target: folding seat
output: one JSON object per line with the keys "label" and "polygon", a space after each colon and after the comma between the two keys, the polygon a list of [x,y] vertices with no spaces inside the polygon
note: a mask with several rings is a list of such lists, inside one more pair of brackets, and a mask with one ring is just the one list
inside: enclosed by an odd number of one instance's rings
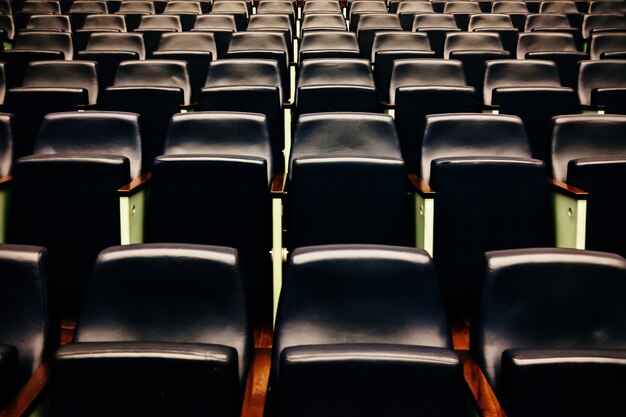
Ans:
{"label": "folding seat", "polygon": [[25,29],[21,30],[20,33],[29,32],[59,32],[72,33],[72,27],[69,16],[65,15],[32,15],[27,22]]}
{"label": "folding seat", "polygon": [[262,0],[258,2],[256,14],[262,15],[266,14],[275,15],[285,15],[289,18],[291,25],[291,30],[294,35],[297,33],[296,29],[296,12],[297,6],[295,2],[290,1],[268,0]]}
{"label": "folding seat", "polygon": [[48,1],[32,0],[25,2],[21,10],[15,12],[14,15],[16,29],[23,29],[31,16],[33,15],[56,14],[61,14],[61,9],[58,1]]}
{"label": "folding seat", "polygon": [[526,19],[524,32],[547,32],[568,33],[574,36],[577,50],[583,50],[582,38],[580,30],[577,28],[572,26],[567,16],[562,14],[529,14]]}
{"label": "folding seat", "polygon": [[567,16],[571,26],[575,28],[580,29],[582,22],[583,15],[578,9],[574,1],[542,1],[540,4],[540,8],[539,10],[540,14],[558,14]]}
{"label": "folding seat", "polygon": [[122,32],[126,32],[127,30],[125,19],[122,15],[105,14],[85,15],[83,26],[79,29],[74,30],[74,47],[76,51],[82,51],[86,48],[90,35],[94,33],[100,33],[105,32],[109,33]]}
{"label": "folding seat", "polygon": [[577,80],[576,75],[579,62],[585,60],[589,59],[589,55],[578,50],[574,36],[570,33],[554,33],[533,32],[529,33],[523,33],[519,35],[517,50],[517,59],[536,59],[554,61],[557,66],[562,85],[576,89]]}
{"label": "folding seat", "polygon": [[166,33],[178,32],[182,32],[182,26],[179,16],[169,15],[146,15],[141,17],[141,18],[138,28],[133,32],[143,34],[146,51],[146,57],[151,58],[153,53],[158,47],[161,36]]}
{"label": "folding seat", "polygon": [[387,14],[387,7],[384,1],[373,0],[369,0],[365,1],[355,1],[351,3],[349,15],[349,30],[357,33],[357,29],[361,15],[372,14],[383,14],[383,15]]}
{"label": "folding seat", "polygon": [[379,102],[389,103],[389,86],[392,70],[395,60],[401,59],[418,58],[434,58],[435,54],[430,48],[430,44],[427,35],[423,33],[409,32],[394,32],[379,32],[375,35],[372,47],[371,59],[374,67],[374,78],[377,89]]}
{"label": "folding seat", "polygon": [[165,15],[174,15],[179,16],[183,32],[184,31],[190,31],[195,24],[196,17],[202,14],[202,8],[200,2],[190,1],[169,1],[167,4],[163,13]]}
{"label": "folding seat", "polygon": [[626,6],[623,1],[590,1],[589,4],[589,14],[619,13],[624,14],[626,13]]}
{"label": "folding seat", "polygon": [[75,312],[87,277],[98,253],[105,248],[120,243],[120,200],[115,191],[140,176],[141,162],[141,141],[139,135],[138,116],[134,114],[103,112],[71,112],[50,114],[45,117],[32,155],[18,159],[13,168],[8,237],[10,243],[43,245],[48,249],[48,268],[51,290],[59,302],[61,312],[68,313]]}
{"label": "folding seat", "polygon": [[[306,59],[315,58],[360,58],[360,53],[357,39],[355,34],[347,31],[337,31],[330,30],[326,31],[308,31],[303,33],[301,39],[298,62],[301,63]],[[310,14],[307,18],[314,17]]]}
{"label": "folding seat", "polygon": [[444,309],[431,260],[426,253],[417,249],[374,245],[332,245],[296,249],[291,258],[282,292],[276,326],[270,382],[274,396],[273,415],[281,417],[301,416],[305,417],[335,414],[344,416],[417,415],[429,416],[444,415],[452,417],[468,415],[464,401],[462,370],[459,359],[452,349]]}
{"label": "folding seat", "polygon": [[489,382],[499,396],[507,415],[513,417],[527,416],[578,417],[594,415],[615,416],[620,415],[621,397],[619,393],[626,374],[626,360],[625,281],[626,263],[622,257],[607,253],[587,251],[555,249],[521,249],[515,250],[487,252],[482,295],[477,308],[476,320],[472,321],[470,341],[471,349]]}
{"label": "folding seat", "polygon": [[347,31],[345,19],[341,13],[316,13],[310,12],[303,15],[301,27],[301,37],[308,31]]}
{"label": "folding seat", "polygon": [[356,31],[362,58],[370,60],[372,59],[372,45],[376,34],[380,32],[402,31],[398,15],[394,14],[365,14],[360,19]]}
{"label": "folding seat", "polygon": [[205,15],[197,16],[195,24],[192,30],[194,32],[210,32],[214,35],[218,53],[217,58],[221,59],[225,58],[233,33],[237,31],[236,24],[234,16],[228,15],[211,14]]}
{"label": "folding seat", "polygon": [[150,170],[153,158],[163,153],[165,137],[170,118],[175,114],[180,112],[181,108],[190,103],[191,95],[191,90],[187,64],[185,61],[152,59],[143,61],[128,61],[120,63],[113,86],[107,88],[103,94],[102,108],[107,110],[129,112],[134,112],[140,114],[140,127],[142,139],[143,173]]}
{"label": "folding seat", "polygon": [[590,57],[592,60],[607,59],[626,59],[626,33],[599,33],[592,35],[590,43]]}
{"label": "folding seat", "polygon": [[581,32],[584,40],[589,40],[593,34],[601,32],[611,32],[615,31],[622,32],[626,32],[626,17],[622,14],[588,14],[583,17]]}
{"label": "folding seat", "polygon": [[293,56],[294,48],[292,26],[288,15],[274,14],[264,14],[262,15],[252,15],[249,20],[248,25],[246,30],[250,32],[259,31],[279,32],[283,34],[288,50],[290,61],[293,61]]}
{"label": "folding seat", "polygon": [[202,89],[199,109],[206,111],[227,111],[260,113],[266,116],[273,152],[273,159],[276,172],[281,172],[284,168],[284,158],[281,151],[289,144],[291,130],[284,127],[285,119],[282,104],[282,100],[280,70],[276,61],[264,59],[225,59],[213,62],[210,66],[204,89]]}
{"label": "folding seat", "polygon": [[424,32],[428,35],[430,44],[432,49],[438,58],[443,57],[443,51],[446,34],[450,32],[457,32],[461,31],[457,25],[453,15],[451,14],[443,14],[436,13],[432,14],[416,14],[413,22],[412,31],[417,32]]}
{"label": "folding seat", "polygon": [[306,1],[302,8],[302,18],[304,19],[307,14],[341,14],[341,8],[338,1]]}
{"label": "folding seat", "polygon": [[[150,183],[150,197],[147,209],[146,242],[180,242],[229,246],[237,249],[244,270],[254,272],[248,278],[246,285],[254,311],[266,318],[270,317],[271,299],[271,206],[269,186],[274,174],[273,158],[276,154],[282,160],[281,149],[273,151],[265,116],[261,114],[228,112],[196,112],[175,115],[170,123],[164,153],[156,158]],[[196,192],[199,183],[217,193]]]}
{"label": "folding seat", "polygon": [[[288,175],[278,176],[272,185],[274,227],[272,256],[274,268],[274,309],[277,304],[280,288],[284,248],[290,251],[299,247],[324,244],[362,243],[414,246],[415,238],[411,228],[412,220],[405,169],[398,143],[397,135],[391,116],[371,113],[343,113],[336,112],[300,115],[295,129],[294,140],[290,155]],[[282,229],[287,229],[283,240]]]}
{"label": "folding seat", "polygon": [[164,33],[160,40],[159,49],[152,54],[155,59],[181,60],[187,62],[189,71],[191,90],[191,103],[198,103],[200,92],[205,83],[209,67],[212,61],[217,59],[217,48],[213,33],[207,32],[183,32],[181,33]]}
{"label": "folding seat", "polygon": [[109,248],[99,255],[89,282],[73,343],[62,347],[55,356],[53,373],[51,377],[51,415],[69,417],[114,415],[125,416],[173,414],[183,417],[203,415],[230,417],[239,415],[252,353],[252,339],[244,291],[243,271],[235,249],[222,247],[176,244],[156,244]]}
{"label": "folding seat", "polygon": [[606,59],[598,61],[583,61],[579,63],[578,82],[578,96],[581,105],[586,106],[603,107],[605,113],[613,113],[626,114],[626,61],[618,59]]}
{"label": "folding seat", "polygon": [[425,215],[431,225],[422,226],[432,231],[433,255],[442,288],[451,308],[465,315],[478,291],[482,272],[484,251],[489,250],[553,246],[555,241],[546,170],[543,161],[532,159],[522,120],[515,116],[486,114],[445,114],[426,116],[426,126],[422,143],[420,171],[422,204],[425,210],[431,209],[430,217]]}
{"label": "folding seat", "polygon": [[[0,14],[0,42],[12,42],[14,38],[15,34],[15,27],[14,22],[13,15],[4,14]],[[0,49],[4,49],[4,46]]]}
{"label": "folding seat", "polygon": [[234,17],[236,24],[237,31],[243,31],[247,26],[249,15],[249,11],[248,6],[245,2],[241,1],[220,1],[214,3],[212,7],[212,14],[225,15],[229,15]]}
{"label": "folding seat", "polygon": [[493,1],[491,8],[491,13],[501,14],[505,14],[509,15],[514,26],[519,31],[524,31],[524,24],[526,17],[529,13],[528,8],[528,2],[516,1]]}
{"label": "folding seat", "polygon": [[426,115],[438,113],[461,113],[478,111],[478,102],[475,88],[467,85],[462,62],[454,60],[432,59],[402,59],[394,62],[389,87],[389,103],[395,106],[395,120],[403,158],[407,167],[408,172],[415,173],[419,170],[421,143],[424,131]]}
{"label": "folding seat", "polygon": [[615,182],[615,178],[621,178],[626,171],[626,149],[623,144],[623,139],[626,132],[626,116],[616,115],[572,115],[555,117],[552,135],[552,150],[551,154],[554,179],[588,192],[586,247],[593,250],[599,250],[617,253],[623,256],[626,254],[626,244],[622,236],[626,228],[626,224],[622,219],[620,208],[626,202],[625,193],[621,192],[621,182]]}
{"label": "folding seat", "polygon": [[540,60],[503,60],[488,62],[486,68],[484,94],[486,104],[497,105],[500,113],[505,114],[512,114],[520,117],[524,123],[530,146],[532,157],[544,161],[549,166],[550,156],[551,121],[553,116],[576,113],[578,109],[578,101],[575,91],[571,88],[561,86],[557,67],[553,62]]}
{"label": "folding seat", "polygon": [[253,10],[254,2],[251,0],[214,0],[213,3],[228,2],[241,2],[245,3],[248,13],[247,11],[248,15],[249,16],[253,14]]}
{"label": "folding seat", "polygon": [[510,53],[504,50],[499,35],[495,33],[488,33],[464,32],[460,33],[450,33],[446,35],[444,47],[444,58],[462,61],[467,84],[475,88],[478,93],[479,102],[483,100],[480,93],[483,88],[484,75],[486,62],[493,60],[499,60],[510,58]]}
{"label": "folding seat", "polygon": [[77,55],[79,59],[94,61],[98,63],[98,78],[100,91],[104,91],[109,86],[113,85],[119,64],[124,61],[135,60],[143,60],[145,57],[145,49],[143,35],[136,33],[93,33],[89,36],[89,40],[84,51],[79,51]]}
{"label": "folding seat", "polygon": [[152,15],[156,14],[154,2],[148,1],[121,1],[119,10],[115,14],[123,15],[125,18],[128,31],[134,31],[139,26],[142,16],[147,15]]}
{"label": "folding seat", "polygon": [[323,112],[376,112],[378,108],[376,89],[369,60],[359,59],[320,58],[318,59],[308,59],[301,64],[296,93],[296,114]]}
{"label": "folding seat", "polygon": [[480,7],[477,2],[469,1],[451,1],[445,3],[444,9],[443,13],[451,14],[453,15],[459,28],[464,31],[467,31],[469,19],[470,14],[480,14],[481,12]]}
{"label": "folding seat", "polygon": [[483,14],[471,15],[469,19],[468,28],[468,32],[490,32],[497,33],[501,39],[502,45],[506,51],[513,55],[515,54],[515,49],[517,45],[518,29],[514,27],[510,15],[492,13],[488,14]]}
{"label": "folding seat", "polygon": [[404,1],[399,3],[396,12],[398,14],[402,28],[406,31],[411,31],[413,22],[415,15],[419,14],[430,13],[434,13],[433,5],[429,2],[417,1]]}
{"label": "folding seat", "polygon": [[26,69],[21,87],[15,87],[8,90],[5,101],[5,110],[16,115],[16,127],[17,133],[14,146],[16,156],[19,157],[31,154],[42,122],[47,114],[56,112],[69,111],[75,111],[96,103],[98,96],[98,85],[96,69],[96,63],[87,61],[42,61],[30,63]]}
{"label": "folding seat", "polygon": [[68,13],[72,21],[72,26],[74,30],[83,28],[86,17],[90,15],[95,15],[108,14],[108,7],[106,2],[102,1],[95,1],[91,0],[89,1],[77,0],[72,3]]}
{"label": "folding seat", "polygon": [[278,32],[271,32],[242,32],[234,33],[231,40],[226,57],[227,59],[236,58],[269,59],[274,60],[278,63],[281,77],[282,89],[282,102],[289,102],[291,89],[290,70],[288,47],[285,41],[284,33]]}
{"label": "folding seat", "polygon": [[46,249],[38,246],[10,245],[2,244],[0,248],[0,284],[2,288],[0,292],[0,317],[2,317],[0,329],[0,398],[0,407],[4,407],[29,379],[34,372],[50,357],[57,344],[56,324],[50,306],[50,301],[47,284],[48,278],[46,271],[47,262]]}

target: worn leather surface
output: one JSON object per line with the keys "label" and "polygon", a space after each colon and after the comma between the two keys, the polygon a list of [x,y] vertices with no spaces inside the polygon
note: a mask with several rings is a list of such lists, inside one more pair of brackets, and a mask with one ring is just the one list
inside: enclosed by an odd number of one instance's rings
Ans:
{"label": "worn leather surface", "polygon": [[41,62],[31,62],[26,69],[22,84],[23,87],[34,87],[77,88],[86,90],[88,97],[88,102],[84,104],[95,104],[98,98],[97,65],[95,62],[82,61],[45,61]]}
{"label": "worn leather surface", "polygon": [[623,349],[626,345],[624,311],[626,290],[625,286],[626,262],[621,256],[607,253],[566,249],[549,249],[527,249],[487,253],[484,269],[484,281],[481,299],[471,329],[471,349],[492,386],[498,394],[503,392],[503,378],[501,360],[502,353],[509,349]]}
{"label": "worn leather surface", "polygon": [[583,17],[581,32],[584,39],[588,39],[591,35],[597,31],[609,30],[613,30],[617,29],[623,31],[626,27],[626,16],[621,16],[618,14],[588,14]]}
{"label": "worn leather surface", "polygon": [[341,32],[333,30],[326,31],[311,31],[303,32],[300,45],[299,54],[299,62],[312,58],[359,58],[359,48],[355,33],[345,32]]}
{"label": "worn leather surface", "polygon": [[590,43],[590,58],[593,60],[597,60],[605,58],[604,54],[613,52],[620,53],[626,53],[626,33],[615,32],[615,33],[608,32],[606,33],[599,33],[592,35]]}
{"label": "worn leather surface", "polygon": [[[340,12],[334,13],[303,12],[303,16],[301,30],[303,34],[310,31],[320,31],[324,30],[343,31],[347,31],[344,17]],[[317,5],[324,2],[314,1],[316,2],[310,2],[305,6],[305,10],[310,5]]]}
{"label": "worn leather surface", "polygon": [[605,59],[598,61],[587,61],[579,63],[578,84],[578,94],[581,105],[602,105],[602,102],[594,100],[594,90],[606,88],[626,88],[626,61],[618,59]]}
{"label": "worn leather surface", "polygon": [[514,27],[510,16],[507,14],[489,13],[491,14],[478,14],[470,15],[468,25],[468,31],[471,32],[478,29],[501,29],[512,28]]}
{"label": "worn leather surface", "polygon": [[136,33],[95,33],[91,35],[87,44],[86,51],[122,51],[135,52],[141,60],[145,59],[145,48],[142,34]]}
{"label": "worn leather surface", "polygon": [[7,89],[20,86],[27,66],[31,62],[36,61],[65,59],[63,53],[59,51],[25,50],[16,50],[0,51],[0,60],[5,63],[6,87]]}
{"label": "worn leather surface", "polygon": [[356,28],[356,31],[359,42],[361,57],[365,59],[372,60],[372,44],[377,33],[381,31],[402,31],[402,27],[400,23],[399,16],[395,14],[383,13],[385,14],[363,14],[360,18]]}
{"label": "worn leather surface", "polygon": [[73,57],[73,51],[72,36],[70,33],[52,32],[32,32],[17,35],[14,42],[13,49],[18,50],[34,50],[55,51],[63,53],[64,59],[70,61]]}

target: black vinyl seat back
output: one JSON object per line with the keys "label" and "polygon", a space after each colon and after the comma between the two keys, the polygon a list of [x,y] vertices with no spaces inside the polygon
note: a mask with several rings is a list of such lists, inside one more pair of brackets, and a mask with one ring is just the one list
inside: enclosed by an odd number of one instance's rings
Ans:
{"label": "black vinyl seat back", "polygon": [[289,181],[289,198],[287,220],[287,247],[292,248],[320,244],[347,243],[366,243],[411,245],[410,216],[406,196],[406,171],[402,160],[395,128],[391,117],[377,114],[345,113],[319,113],[300,116],[295,131],[290,164]]}
{"label": "black vinyl seat back", "polygon": [[[52,408],[55,415],[78,416],[86,413],[98,416],[114,414],[128,416],[146,413],[154,415],[175,413],[184,416],[200,415],[235,416],[240,413],[242,393],[251,356],[252,342],[244,289],[243,274],[236,250],[223,247],[176,244],[147,244],[127,247],[113,247],[102,252],[96,262],[77,324],[75,343],[60,350],[56,357],[52,386]],[[78,394],[76,401],[67,402],[66,397],[71,391]]]}
{"label": "black vinyl seat back", "polygon": [[362,58],[370,60],[372,59],[372,44],[377,33],[383,31],[402,31],[402,27],[400,23],[399,16],[395,14],[383,13],[385,14],[365,14],[360,18],[356,28],[357,35]]}
{"label": "black vinyl seat back", "polygon": [[11,173],[14,148],[14,115],[7,113],[0,113],[0,178],[5,177]]}
{"label": "black vinyl seat back", "polygon": [[494,1],[491,5],[491,13],[504,14],[509,15],[515,28],[520,32],[524,30],[525,21],[529,13],[528,3],[521,1]]}
{"label": "black vinyl seat back", "polygon": [[119,200],[115,191],[140,174],[141,160],[141,142],[138,125],[138,116],[134,114],[102,112],[70,112],[51,114],[45,117],[34,151],[34,155],[21,158],[13,165],[13,181],[9,219],[9,242],[44,245],[49,251],[49,270],[53,295],[58,298],[63,312],[74,312],[84,287],[84,283],[99,251],[120,241],[119,216]]}
{"label": "black vinyl seat back", "polygon": [[419,172],[421,149],[421,142],[424,132],[426,115],[440,113],[470,112],[478,111],[478,102],[475,88],[467,85],[463,65],[460,61],[439,59],[402,59],[394,62],[390,83],[389,94],[391,104],[395,102],[396,110],[395,119],[403,157],[409,172]]}
{"label": "black vinyl seat back", "polygon": [[412,26],[412,31],[424,32],[428,35],[432,50],[435,51],[437,57],[443,57],[443,52],[446,34],[450,32],[457,32],[461,31],[455,20],[454,15],[441,13],[427,13],[425,14],[419,14],[415,15]]}
{"label": "black vinyl seat back", "polygon": [[229,15],[234,17],[236,23],[237,31],[244,31],[247,25],[250,13],[249,7],[247,3],[243,1],[220,1],[214,3],[212,9],[211,14],[220,14]]}
{"label": "black vinyl seat back", "polygon": [[584,61],[579,63],[578,82],[578,96],[581,104],[585,105],[604,106],[606,113],[613,113],[626,114],[626,61],[619,59],[606,59],[597,61]]}
{"label": "black vinyl seat back", "polygon": [[412,26],[415,15],[419,14],[430,13],[434,13],[433,5],[429,2],[413,1],[401,1],[397,6],[396,12],[399,16],[400,22],[403,30],[408,31],[412,30]]}
{"label": "black vinyl seat back", "polygon": [[232,35],[237,29],[234,17],[230,15],[211,14],[196,16],[194,27],[190,30],[193,32],[209,32],[214,34],[217,47],[217,57],[221,59],[225,58]]}
{"label": "black vinyl seat back", "polygon": [[478,2],[456,1],[448,1],[450,2],[445,2],[444,6],[443,13],[450,14],[454,15],[454,17],[460,29],[466,32],[468,28],[469,16],[473,14],[478,14],[482,13]]}
{"label": "black vinyl seat back", "polygon": [[87,104],[96,104],[98,97],[97,65],[95,62],[81,61],[44,61],[40,62],[33,62],[29,64],[24,75],[22,86],[29,88],[52,88],[81,89],[86,91],[88,98]]}
{"label": "black vinyl seat back", "polygon": [[157,50],[161,36],[166,33],[177,32],[182,32],[183,29],[181,23],[180,17],[177,15],[169,15],[161,14],[159,15],[142,15],[138,27],[133,31],[143,34],[146,48],[147,56],[151,59],[153,52]]}
{"label": "black vinyl seat back", "polygon": [[622,59],[626,56],[626,33],[618,33],[599,33],[595,34],[591,37],[590,50],[590,59],[595,60],[617,57],[618,53]]}
{"label": "black vinyl seat back", "polygon": [[63,15],[34,15],[29,18],[26,26],[25,31],[40,31],[61,32],[72,33],[72,28],[69,16]]}
{"label": "black vinyl seat back", "polygon": [[70,33],[54,32],[27,32],[25,33],[21,33],[16,36],[13,47],[14,50],[48,51],[58,52],[62,53],[65,60],[72,60],[73,56],[73,51],[72,36]]}
{"label": "black vinyl seat back", "polygon": [[311,58],[359,58],[360,55],[358,43],[355,33],[344,31],[327,30],[329,31],[310,31],[302,33],[299,50],[299,63]]}
{"label": "black vinyl seat back", "polygon": [[626,31],[626,16],[622,13],[609,13],[605,14],[588,14],[583,17],[581,32],[583,39],[589,39],[594,33],[608,31],[618,31],[622,32]]}
{"label": "black vinyl seat back", "polygon": [[[482,294],[471,331],[471,349],[491,385],[498,394],[504,393],[505,388],[501,360],[509,349],[532,351],[542,349],[545,356],[550,350],[591,349],[626,349],[624,310],[625,280],[626,263],[622,257],[607,253],[566,249],[521,249],[486,253]],[[548,403],[537,404],[532,397],[526,399],[530,407],[535,408],[533,415],[565,415],[560,412],[566,410],[577,416],[588,415],[580,410],[575,411],[566,403],[561,404],[561,410]],[[568,396],[568,388],[572,381],[564,381],[561,392],[550,390],[557,397]],[[590,397],[576,399],[570,396],[569,401],[576,403],[588,401]],[[582,383],[603,384],[602,379],[594,379]],[[530,385],[526,392],[535,390]],[[545,384],[539,381],[539,388]]]}
{"label": "black vinyl seat back", "polygon": [[580,115],[555,117],[552,139],[552,154],[553,174],[556,179],[589,192],[587,215],[586,248],[617,253],[623,256],[626,252],[626,247],[620,233],[626,229],[626,223],[621,220],[620,208],[626,201],[624,194],[620,189],[622,183],[614,183],[611,179],[621,177],[626,171],[626,150],[623,139],[626,132],[626,116],[618,115],[607,115],[595,117]]}
{"label": "black vinyl seat back", "polygon": [[468,31],[470,32],[478,30],[497,29],[512,29],[514,28],[510,15],[499,13],[491,13],[489,14],[478,14],[470,15],[468,25]]}
{"label": "black vinyl seat back", "polygon": [[278,311],[272,370],[272,384],[275,389],[277,416],[322,415],[334,410],[342,415],[372,416],[384,414],[407,415],[416,412],[432,415],[441,412],[449,416],[464,416],[458,359],[452,351],[444,310],[431,260],[423,251],[410,248],[370,245],[333,245],[296,249],[288,265]]}
{"label": "black vinyl seat back", "polygon": [[[310,12],[303,15],[301,29],[302,34],[311,31],[347,31],[345,19],[341,13],[317,13],[319,12],[312,13]],[[320,2],[314,1],[308,4],[316,4]]]}
{"label": "black vinyl seat back", "polygon": [[[85,21],[81,29],[84,30],[97,31],[101,30],[106,31],[112,30],[110,31],[126,32],[127,29],[124,17],[122,15],[106,14],[91,14],[85,17]],[[88,3],[92,3],[90,0]]]}

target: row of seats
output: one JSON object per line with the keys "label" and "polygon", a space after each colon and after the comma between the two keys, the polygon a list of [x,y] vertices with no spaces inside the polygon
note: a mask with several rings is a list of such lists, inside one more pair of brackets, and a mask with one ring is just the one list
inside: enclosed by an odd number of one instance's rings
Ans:
{"label": "row of seats", "polygon": [[[244,272],[236,249],[196,245],[155,244],[108,248],[99,254],[90,278],[73,342],[56,350],[57,342],[51,333],[46,275],[47,251],[39,246],[0,245],[0,268],[3,324],[0,328],[0,383],[14,393],[44,361],[54,355],[51,382],[51,416],[120,415],[239,416],[252,356],[252,340],[244,284]],[[281,295],[272,356],[268,416],[316,416],[330,414],[369,416],[390,415],[471,416],[464,393],[461,360],[452,348],[451,335],[432,260],[423,250],[375,245],[335,245],[300,248],[292,254]],[[626,260],[614,254],[567,249],[521,249],[486,253],[482,293],[471,328],[470,349],[510,416],[620,416],[621,392],[626,369],[626,285]]]}

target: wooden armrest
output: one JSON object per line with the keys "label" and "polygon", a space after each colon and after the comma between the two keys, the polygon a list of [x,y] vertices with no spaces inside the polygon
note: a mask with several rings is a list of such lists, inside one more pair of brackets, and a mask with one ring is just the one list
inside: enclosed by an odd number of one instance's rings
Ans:
{"label": "wooden armrest", "polygon": [[395,109],[395,104],[383,101],[379,101],[379,106],[380,106],[384,109]]}
{"label": "wooden armrest", "polygon": [[278,173],[274,178],[271,184],[270,193],[272,198],[283,198],[287,194],[286,190],[286,186],[287,174],[285,173]]}
{"label": "wooden armrest", "polygon": [[131,194],[136,192],[143,188],[148,181],[150,180],[152,176],[151,171],[133,180],[129,183],[119,188],[117,191],[120,194]]}
{"label": "wooden armrest", "polygon": [[12,175],[8,175],[4,177],[0,177],[0,189],[4,189],[10,187],[10,186],[12,179]]}
{"label": "wooden armrest", "polygon": [[417,176],[416,174],[411,173],[407,175],[407,178],[412,187],[424,198],[434,198],[436,194],[435,192],[423,178]]}
{"label": "wooden armrest", "polygon": [[549,177],[548,182],[552,189],[567,196],[577,199],[581,200],[585,200],[589,198],[589,193],[585,191],[569,185],[565,183]]}
{"label": "wooden armrest", "polygon": [[464,378],[473,396],[480,411],[481,417],[506,417],[506,415],[493,391],[482,370],[467,350],[457,351],[463,367]]}
{"label": "wooden armrest", "polygon": [[42,391],[47,385],[49,383],[52,366],[52,362],[48,361],[40,366],[22,388],[17,395],[0,413],[0,417],[22,417],[31,407],[37,399]]}
{"label": "wooden armrest", "polygon": [[246,388],[244,396],[241,417],[263,417],[266,404],[268,386],[271,362],[271,348],[256,348],[254,351],[252,362],[248,372],[248,376],[246,384]]}

